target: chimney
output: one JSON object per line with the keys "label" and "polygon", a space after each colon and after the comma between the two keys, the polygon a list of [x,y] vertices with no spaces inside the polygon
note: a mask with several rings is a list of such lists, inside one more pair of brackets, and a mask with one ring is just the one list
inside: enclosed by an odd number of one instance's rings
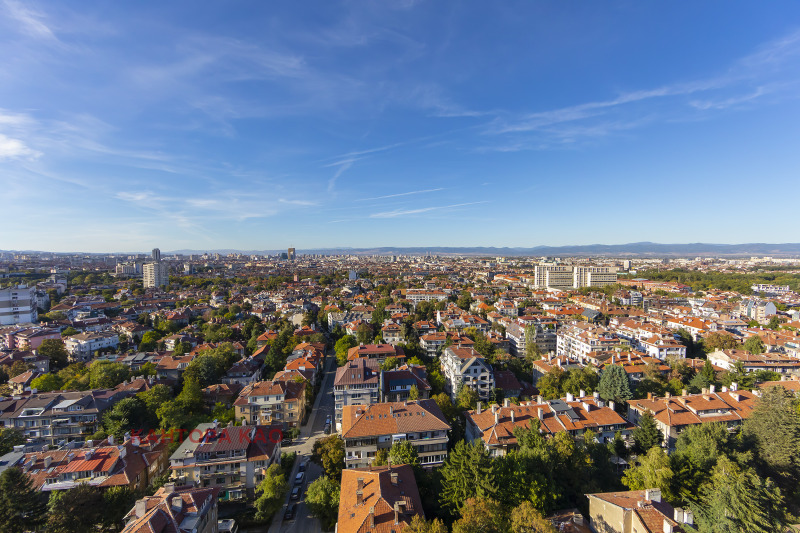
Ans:
{"label": "chimney", "polygon": [[663,532],[666,533],[673,533],[673,527],[669,521],[666,517],[663,521]]}
{"label": "chimney", "polygon": [[688,392],[687,389],[682,389],[682,391],[681,396],[683,397],[687,396]]}
{"label": "chimney", "polygon": [[574,401],[574,397],[572,393],[567,392],[566,397],[566,401],[568,402],[572,402]]}
{"label": "chimney", "polygon": [[616,363],[616,357],[617,356],[613,355],[611,357],[611,363],[612,365]]}
{"label": "chimney", "polygon": [[537,398],[537,402],[538,404],[542,404],[544,400],[542,395],[538,395]]}
{"label": "chimney", "polygon": [[537,413],[539,421],[540,420],[542,420],[544,415],[544,409],[540,407],[539,406]]}
{"label": "chimney", "polygon": [[666,391],[665,394],[665,398],[668,399],[671,397],[671,393],[668,391]]}
{"label": "chimney", "polygon": [[510,411],[510,415],[512,424],[515,423],[515,411],[513,409]]}
{"label": "chimney", "polygon": [[673,516],[673,520],[678,523],[683,523],[684,519],[684,512],[682,508],[676,507],[674,510]]}
{"label": "chimney", "polygon": [[52,462],[52,457],[48,455],[48,456],[45,457],[44,462],[44,467],[45,469],[49,468],[49,467]]}
{"label": "chimney", "polygon": [[631,363],[632,361],[632,357],[630,353],[628,353],[628,362]]}
{"label": "chimney", "polygon": [[591,407],[591,403],[590,405],[589,403],[584,401],[585,402],[581,402],[583,409],[587,412],[589,412]]}
{"label": "chimney", "polygon": [[496,414],[498,406],[496,405],[498,404],[492,404],[491,406],[491,410],[493,414]]}
{"label": "chimney", "polygon": [[716,387],[715,389],[715,385],[710,385],[709,390],[709,391],[711,394],[715,393]]}
{"label": "chimney", "polygon": [[375,528],[375,510],[374,506],[370,508],[369,515],[369,527],[371,528]]}
{"label": "chimney", "polygon": [[482,402],[477,402],[476,413],[477,414],[481,414],[482,410]]}
{"label": "chimney", "polygon": [[135,514],[136,518],[140,518],[144,516],[147,510],[147,501],[143,499],[136,501],[135,506]]}
{"label": "chimney", "polygon": [[615,410],[615,403],[614,401],[610,401],[608,406],[612,411]]}
{"label": "chimney", "polygon": [[510,400],[507,398],[505,398],[504,401],[504,407],[509,407],[510,403]]}
{"label": "chimney", "polygon": [[397,486],[398,484],[398,477],[399,477],[397,472],[391,472],[390,477],[391,483],[393,486]]}
{"label": "chimney", "polygon": [[115,438],[113,434],[110,434],[108,437],[108,444],[111,446],[115,445]]}
{"label": "chimney", "polygon": [[693,512],[690,510],[685,510],[684,513],[684,517],[683,522],[688,525],[692,526],[693,524]]}
{"label": "chimney", "polygon": [[494,413],[495,425],[499,423],[500,414],[499,411]]}
{"label": "chimney", "polygon": [[645,494],[645,499],[654,502],[661,502],[661,492],[659,488],[654,488],[650,489],[646,489]]}
{"label": "chimney", "polygon": [[364,486],[364,478],[357,478],[357,490],[359,491],[363,490]]}
{"label": "chimney", "polygon": [[594,392],[593,395],[594,399],[597,400],[600,398],[599,393],[600,392]]}
{"label": "chimney", "polygon": [[165,493],[170,494],[174,492],[175,490],[175,484],[176,483],[172,482],[170,483],[166,483],[163,487]]}
{"label": "chimney", "polygon": [[394,505],[394,509],[395,517],[394,524],[399,524],[399,519],[401,511],[401,508],[404,508],[406,503],[405,501],[397,501]]}
{"label": "chimney", "polygon": [[361,490],[357,490],[356,493],[356,504],[357,506],[362,504],[363,502],[363,491]]}
{"label": "chimney", "polygon": [[737,391],[738,389],[738,383],[736,382],[732,382],[730,388],[731,391]]}

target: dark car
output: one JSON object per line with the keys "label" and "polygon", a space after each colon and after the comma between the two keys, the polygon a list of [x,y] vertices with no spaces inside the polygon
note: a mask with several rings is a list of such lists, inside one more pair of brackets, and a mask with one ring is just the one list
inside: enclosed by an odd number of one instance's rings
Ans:
{"label": "dark car", "polygon": [[331,424],[326,424],[324,428],[324,433],[326,434],[330,434],[331,432]]}
{"label": "dark car", "polygon": [[305,472],[307,467],[307,461],[302,461],[298,468],[299,473],[300,472]]}
{"label": "dark car", "polygon": [[298,486],[293,487],[293,488],[290,495],[290,499],[295,500],[299,499],[302,487],[298,485]]}
{"label": "dark car", "polygon": [[284,520],[291,520],[295,518],[297,504],[290,504],[287,509],[284,515]]}
{"label": "dark car", "polygon": [[296,485],[302,485],[304,480],[305,474],[304,472],[298,472],[296,475],[294,483]]}

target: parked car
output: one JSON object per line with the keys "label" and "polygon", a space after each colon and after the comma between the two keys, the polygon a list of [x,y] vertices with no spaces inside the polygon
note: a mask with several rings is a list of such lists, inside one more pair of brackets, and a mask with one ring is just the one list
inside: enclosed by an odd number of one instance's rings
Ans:
{"label": "parked car", "polygon": [[304,481],[305,473],[303,472],[298,472],[296,475],[294,484],[297,485],[302,485],[303,481]]}
{"label": "parked car", "polygon": [[291,500],[295,500],[299,499],[302,487],[298,485],[294,487],[293,487],[291,491],[290,498]]}
{"label": "parked car", "polygon": [[284,515],[284,520],[291,520],[295,518],[297,504],[290,504],[287,509]]}
{"label": "parked car", "polygon": [[305,472],[307,468],[308,463],[307,460],[303,460],[305,461],[301,462],[298,468],[298,471],[301,472]]}
{"label": "parked car", "polygon": [[331,432],[331,424],[326,424],[324,428],[324,433],[326,434],[330,434]]}

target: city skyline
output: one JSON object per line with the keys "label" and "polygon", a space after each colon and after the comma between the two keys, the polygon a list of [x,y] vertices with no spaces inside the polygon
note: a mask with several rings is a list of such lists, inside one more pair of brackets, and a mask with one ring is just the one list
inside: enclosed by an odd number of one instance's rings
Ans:
{"label": "city skyline", "polygon": [[[470,6],[409,1],[393,5],[332,3],[266,6],[243,2],[223,6],[145,2],[132,6],[85,2],[78,11],[66,3],[0,1],[0,48],[7,59],[0,68],[0,181],[5,202],[0,249],[98,252],[196,249],[272,250],[330,248],[475,246],[522,247],[652,242],[794,242],[793,201],[800,189],[796,175],[800,68],[800,8],[794,3],[665,6],[617,3],[568,6],[555,2]],[[755,199],[770,193],[769,211]]]}

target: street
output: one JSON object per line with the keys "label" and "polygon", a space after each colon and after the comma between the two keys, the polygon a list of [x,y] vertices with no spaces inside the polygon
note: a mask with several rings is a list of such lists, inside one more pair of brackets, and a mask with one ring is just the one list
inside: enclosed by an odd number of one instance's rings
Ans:
{"label": "street", "polygon": [[[283,452],[297,452],[297,459],[288,480],[292,487],[300,464],[304,461],[308,461],[308,467],[300,499],[291,502],[287,493],[285,504],[276,514],[268,531],[272,533],[318,533],[322,531],[319,521],[311,516],[307,507],[304,502],[304,494],[308,484],[315,480],[323,474],[322,468],[310,461],[313,445],[316,440],[325,436],[324,429],[326,417],[334,418],[333,382],[337,366],[335,356],[330,353],[326,359],[322,384],[306,426],[301,428],[300,436],[294,441],[292,446],[282,447]],[[295,519],[287,521],[282,520],[289,503],[298,503]]]}

